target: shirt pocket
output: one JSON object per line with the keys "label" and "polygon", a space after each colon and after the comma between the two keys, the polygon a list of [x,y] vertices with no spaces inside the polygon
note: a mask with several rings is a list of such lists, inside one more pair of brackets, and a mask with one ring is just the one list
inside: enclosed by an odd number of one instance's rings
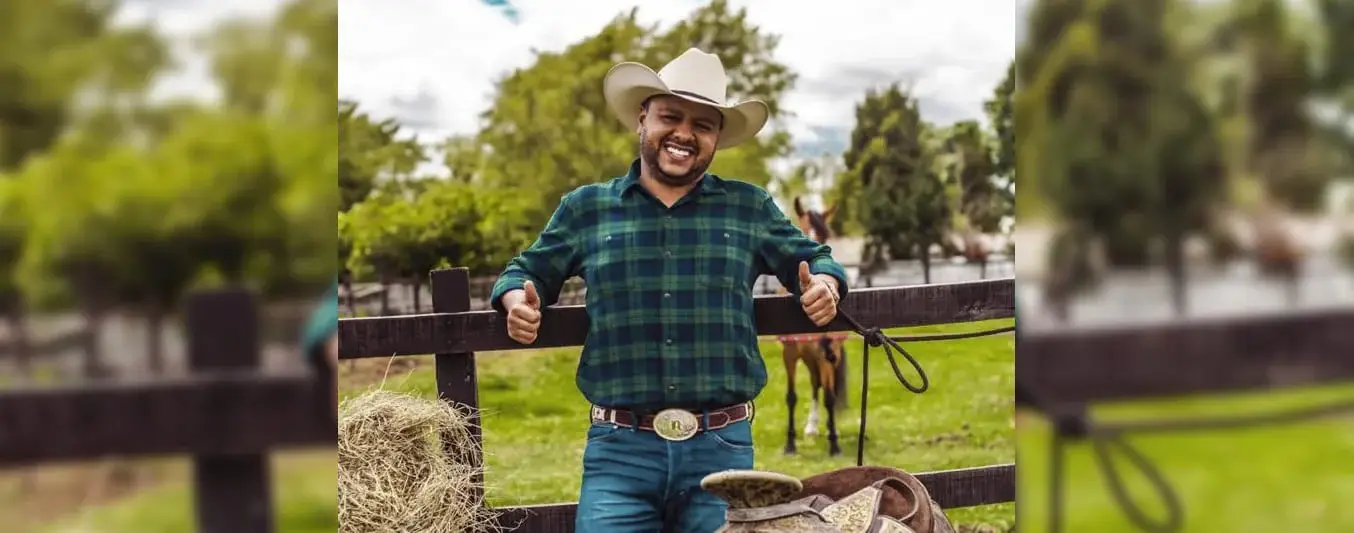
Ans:
{"label": "shirt pocket", "polygon": [[598,232],[588,237],[587,256],[585,260],[584,279],[591,295],[595,290],[598,296],[606,296],[620,294],[640,286],[647,268],[653,268],[655,262],[653,245],[645,243],[647,236],[638,228],[618,227]]}
{"label": "shirt pocket", "polygon": [[700,231],[699,258],[696,269],[698,286],[733,291],[750,290],[749,285],[754,257],[753,238],[746,230],[716,228]]}

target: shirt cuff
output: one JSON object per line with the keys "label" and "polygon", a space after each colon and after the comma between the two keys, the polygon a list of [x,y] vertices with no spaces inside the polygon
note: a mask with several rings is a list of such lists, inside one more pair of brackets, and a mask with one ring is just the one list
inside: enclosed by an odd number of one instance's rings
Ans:
{"label": "shirt cuff", "polygon": [[809,268],[811,274],[816,275],[822,274],[831,276],[837,280],[837,292],[839,299],[844,299],[848,292],[848,288],[847,277],[844,269],[835,261],[829,258],[819,258],[811,262]]}
{"label": "shirt cuff", "polygon": [[[507,310],[503,306],[501,300],[504,295],[513,290],[524,289],[526,281],[530,281],[528,277],[517,275],[504,275],[496,282],[490,295],[490,304],[495,311],[501,314],[506,314]],[[532,282],[539,288],[541,284],[536,281]]]}

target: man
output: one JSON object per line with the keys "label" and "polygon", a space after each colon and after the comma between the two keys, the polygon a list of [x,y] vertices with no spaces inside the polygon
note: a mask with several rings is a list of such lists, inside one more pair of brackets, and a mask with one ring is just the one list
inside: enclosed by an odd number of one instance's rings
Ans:
{"label": "man", "polygon": [[759,274],[774,274],[798,296],[805,312],[818,326],[831,322],[847,285],[843,268],[830,257],[830,249],[807,238],[760,187],[706,173],[717,149],[733,147],[754,137],[768,119],[768,108],[759,100],[724,106],[727,79],[720,59],[692,48],[657,72],[635,62],[616,65],[604,80],[605,99],[624,125],[638,133],[641,154],[624,175],[602,183],[586,185],[566,194],[538,239],[508,265],[492,291],[491,301],[496,310],[507,315],[508,334],[523,345],[535,342],[543,307],[555,303],[565,279],[577,275],[585,279],[590,325],[576,377],[581,392],[592,404],[575,529],[585,532],[658,532],[666,525],[682,532],[711,532],[724,524],[725,502],[699,488],[701,478],[716,471],[753,468],[752,401],[766,384],[766,369],[758,350],[751,285]]}

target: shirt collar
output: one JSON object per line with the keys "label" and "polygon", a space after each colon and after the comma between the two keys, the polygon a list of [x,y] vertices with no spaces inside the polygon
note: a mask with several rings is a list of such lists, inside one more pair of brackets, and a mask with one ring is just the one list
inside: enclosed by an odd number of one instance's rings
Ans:
{"label": "shirt collar", "polygon": [[[627,174],[621,177],[618,192],[618,197],[623,197],[633,189],[643,189],[639,185],[641,159],[637,158],[630,165]],[[701,196],[713,194],[725,194],[726,190],[722,179],[714,174],[707,172],[700,180],[697,189]]]}

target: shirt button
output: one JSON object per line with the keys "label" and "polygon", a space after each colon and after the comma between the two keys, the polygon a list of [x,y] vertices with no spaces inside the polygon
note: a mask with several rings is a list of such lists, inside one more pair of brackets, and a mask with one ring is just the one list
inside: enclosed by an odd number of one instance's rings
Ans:
{"label": "shirt button", "polygon": [[677,385],[669,385],[668,388],[669,391],[675,391],[677,387],[675,386]]}
{"label": "shirt button", "polygon": [[664,253],[664,257],[667,258],[671,258],[672,256],[672,254],[670,250],[665,250]]}
{"label": "shirt button", "polygon": [[669,298],[671,297],[671,293],[664,293],[663,296],[665,298]]}
{"label": "shirt button", "polygon": [[666,339],[666,341],[665,341],[667,345],[672,345],[674,341],[672,340],[674,339]]}

